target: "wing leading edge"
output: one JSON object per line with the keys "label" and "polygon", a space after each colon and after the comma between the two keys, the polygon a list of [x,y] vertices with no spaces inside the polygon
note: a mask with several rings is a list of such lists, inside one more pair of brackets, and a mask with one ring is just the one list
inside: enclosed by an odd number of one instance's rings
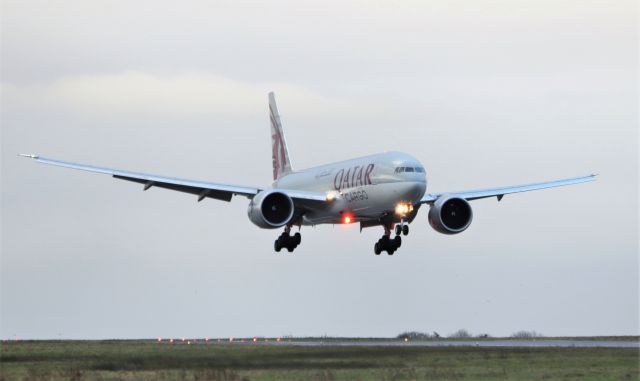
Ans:
{"label": "wing leading edge", "polygon": [[154,187],[163,188],[198,195],[198,201],[202,201],[205,198],[212,198],[226,201],[230,201],[233,195],[241,195],[251,198],[261,190],[260,188],[206,182],[167,177],[156,175],[132,172],[118,169],[100,167],[57,160],[47,158],[36,155],[30,155],[20,154],[20,156],[32,158],[40,163],[97,173],[107,174],[117,179],[135,182],[144,185],[144,190]]}
{"label": "wing leading edge", "polygon": [[[193,194],[198,196],[198,201],[202,201],[205,198],[211,198],[226,201],[230,201],[234,195],[240,195],[248,198],[252,198],[264,188],[205,182],[149,174],[139,173],[117,169],[100,167],[57,160],[34,155],[20,154],[20,156],[27,157],[35,160],[40,163],[97,173],[107,174],[117,179],[139,183],[144,185],[144,190],[154,187],[163,188]],[[326,202],[326,195],[323,193],[282,189],[281,191],[289,195],[297,206],[305,206],[321,202]]]}
{"label": "wing leading edge", "polygon": [[585,176],[577,177],[544,182],[504,187],[466,191],[435,193],[426,193],[419,203],[424,203],[431,204],[439,197],[445,194],[449,196],[462,198],[468,201],[491,197],[497,197],[499,202],[505,194],[509,194],[558,187],[594,181],[597,175],[592,174]]}

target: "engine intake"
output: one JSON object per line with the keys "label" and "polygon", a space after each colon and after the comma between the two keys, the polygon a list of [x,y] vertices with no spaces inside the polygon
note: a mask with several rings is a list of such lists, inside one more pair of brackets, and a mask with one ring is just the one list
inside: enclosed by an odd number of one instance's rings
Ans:
{"label": "engine intake", "polygon": [[455,234],[460,233],[467,229],[471,223],[473,216],[471,207],[467,201],[461,198],[453,197],[444,195],[438,198],[429,210],[428,219],[431,226],[437,231],[444,234]]}
{"label": "engine intake", "polygon": [[294,211],[294,207],[293,200],[287,194],[280,192],[271,190],[267,190],[259,193],[253,198],[248,207],[248,217],[254,224],[262,228],[266,228],[271,229],[283,226],[290,222],[293,217]]}

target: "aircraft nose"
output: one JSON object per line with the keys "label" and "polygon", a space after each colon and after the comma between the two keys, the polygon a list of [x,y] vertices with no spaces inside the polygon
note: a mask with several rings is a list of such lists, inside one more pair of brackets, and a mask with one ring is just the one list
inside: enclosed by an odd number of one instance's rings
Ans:
{"label": "aircraft nose", "polygon": [[414,204],[421,200],[426,190],[426,182],[411,182],[409,186],[405,189],[404,199],[408,201],[411,200]]}

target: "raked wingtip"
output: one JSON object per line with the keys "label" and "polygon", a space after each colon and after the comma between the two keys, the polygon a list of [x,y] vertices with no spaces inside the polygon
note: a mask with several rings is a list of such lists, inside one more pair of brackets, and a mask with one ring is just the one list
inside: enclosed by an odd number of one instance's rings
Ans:
{"label": "raked wingtip", "polygon": [[38,159],[39,157],[38,155],[32,154],[27,154],[19,153],[18,156],[30,158],[34,159]]}

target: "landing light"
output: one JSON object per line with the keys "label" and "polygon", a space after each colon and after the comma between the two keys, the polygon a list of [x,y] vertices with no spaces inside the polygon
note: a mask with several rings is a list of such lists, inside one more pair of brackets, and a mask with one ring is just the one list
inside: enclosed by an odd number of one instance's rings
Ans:
{"label": "landing light", "polygon": [[407,203],[401,202],[396,205],[395,210],[395,214],[403,216],[413,211],[413,205],[409,203]]}
{"label": "landing light", "polygon": [[344,219],[344,223],[346,224],[350,224],[352,220],[353,219],[349,216],[345,216]]}

